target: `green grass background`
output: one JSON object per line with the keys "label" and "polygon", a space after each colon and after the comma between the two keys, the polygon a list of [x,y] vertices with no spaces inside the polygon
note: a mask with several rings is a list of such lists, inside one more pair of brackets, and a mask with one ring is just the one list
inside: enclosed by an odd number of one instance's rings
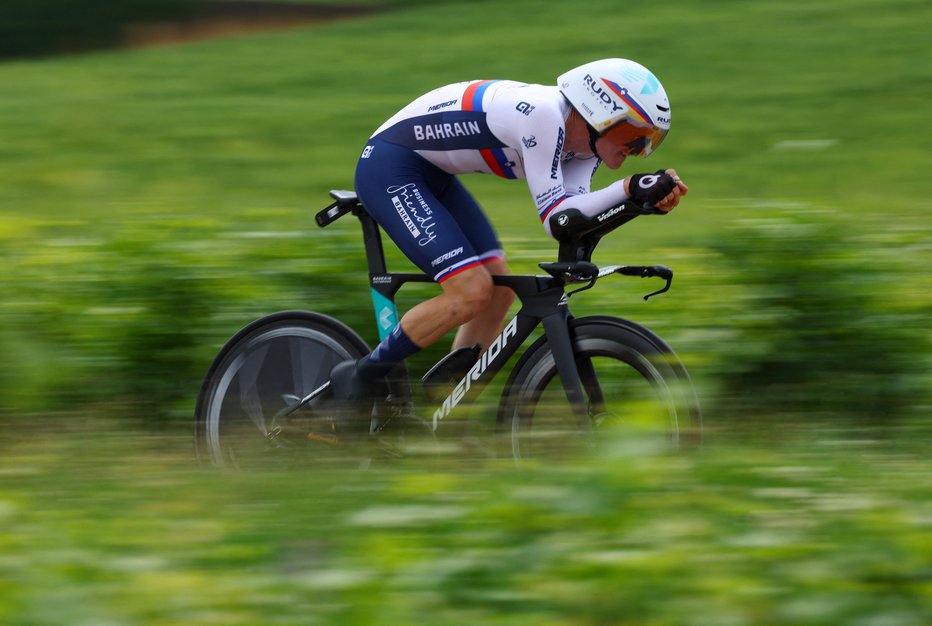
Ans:
{"label": "green grass background", "polygon": [[[513,2],[398,3],[397,9],[353,21],[163,48],[0,64],[0,425],[0,622],[15,624],[463,624],[926,624],[932,617],[929,456],[930,201],[928,108],[932,71],[927,31],[932,9],[922,1],[680,1],[642,5],[595,0],[584,4]],[[615,313],[646,324],[670,341],[695,375],[706,410],[711,442],[700,454],[672,456],[636,439],[587,459],[524,469],[459,453],[441,462],[366,472],[228,474],[194,469],[186,430],[200,378],[222,341],[254,317],[289,307],[336,313],[374,341],[357,227],[348,221],[321,232],[310,221],[331,188],[349,187],[356,156],[373,128],[416,95],[447,82],[500,77],[550,84],[566,68],[606,55],[635,58],[656,71],[671,96],[674,120],[670,137],[651,161],[626,164],[622,174],[673,165],[690,185],[688,200],[669,218],[640,218],[603,243],[597,263],[666,263],[678,271],[672,292],[644,304],[645,283],[619,280],[579,297],[575,313]],[[555,248],[539,227],[524,184],[474,176],[465,181],[489,212],[518,272],[555,257]]]}

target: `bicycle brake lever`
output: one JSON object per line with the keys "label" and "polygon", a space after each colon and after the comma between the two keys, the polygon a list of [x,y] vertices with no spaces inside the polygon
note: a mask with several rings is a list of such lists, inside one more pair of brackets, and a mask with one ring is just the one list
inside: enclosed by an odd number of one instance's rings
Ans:
{"label": "bicycle brake lever", "polygon": [[670,288],[672,281],[672,276],[666,279],[666,283],[664,287],[659,290],[646,295],[642,298],[646,301],[650,298],[657,295],[667,292]]}
{"label": "bicycle brake lever", "polygon": [[566,292],[567,299],[571,297],[575,294],[592,288],[597,280],[597,277],[592,277],[594,278],[589,279],[586,285],[578,289],[572,291]]}
{"label": "bicycle brake lever", "polygon": [[648,272],[645,275],[645,277],[658,277],[664,279],[666,282],[665,286],[661,289],[644,296],[645,301],[654,296],[667,292],[672,284],[673,272],[669,267],[661,265],[647,267]]}
{"label": "bicycle brake lever", "polygon": [[673,277],[673,271],[669,267],[661,265],[653,266],[622,266],[614,271],[620,274],[630,276],[639,276],[643,278],[658,277],[666,281],[665,286],[659,290],[648,294],[643,297],[645,301],[654,296],[664,293],[670,289]]}

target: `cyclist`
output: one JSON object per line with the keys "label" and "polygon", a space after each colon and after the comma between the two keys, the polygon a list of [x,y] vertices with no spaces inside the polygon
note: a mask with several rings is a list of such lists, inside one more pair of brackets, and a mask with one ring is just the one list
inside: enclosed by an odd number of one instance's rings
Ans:
{"label": "cyclist", "polygon": [[626,59],[603,59],[577,67],[558,77],[556,87],[501,80],[478,80],[443,86],[416,99],[375,130],[362,151],[355,174],[355,189],[367,211],[410,260],[440,284],[443,293],[411,308],[386,338],[365,358],[338,364],[330,374],[335,396],[346,399],[365,399],[373,385],[385,377],[395,365],[458,327],[453,345],[454,353],[474,346],[472,360],[496,338],[515,295],[509,288],[493,286],[491,275],[510,273],[493,226],[455,175],[486,172],[508,179],[525,178],[544,228],[551,235],[550,216],[573,209],[591,217],[630,198],[652,204],[664,212],[674,209],[688,189],[672,168],[649,174],[634,174],[598,190],[590,190],[591,178],[601,163],[615,170],[630,156],[648,157],[661,143],[669,130],[671,116],[667,93],[654,75],[642,65]]}

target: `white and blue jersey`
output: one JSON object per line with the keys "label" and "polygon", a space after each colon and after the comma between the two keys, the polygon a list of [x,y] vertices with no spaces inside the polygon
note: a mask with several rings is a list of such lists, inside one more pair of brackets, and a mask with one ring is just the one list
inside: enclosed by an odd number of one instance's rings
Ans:
{"label": "white and blue jersey", "polygon": [[549,232],[548,217],[555,211],[576,207],[589,216],[626,200],[622,180],[596,192],[590,192],[591,178],[601,162],[593,154],[577,154],[564,150],[566,121],[572,108],[556,87],[499,80],[483,80],[447,85],[421,96],[388,120],[370,137],[357,166],[355,188],[364,205],[392,239],[415,264],[440,282],[464,269],[504,256],[492,227],[476,203],[455,177],[469,173],[489,173],[504,178],[526,180],[541,221]]}

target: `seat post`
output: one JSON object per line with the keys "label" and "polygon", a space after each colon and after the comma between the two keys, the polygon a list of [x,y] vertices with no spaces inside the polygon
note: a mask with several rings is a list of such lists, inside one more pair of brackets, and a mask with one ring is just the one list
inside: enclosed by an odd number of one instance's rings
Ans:
{"label": "seat post", "polygon": [[375,221],[362,207],[359,207],[352,212],[360,219],[363,234],[363,238],[369,274],[387,274],[387,269],[381,237],[381,232],[378,225]]}

